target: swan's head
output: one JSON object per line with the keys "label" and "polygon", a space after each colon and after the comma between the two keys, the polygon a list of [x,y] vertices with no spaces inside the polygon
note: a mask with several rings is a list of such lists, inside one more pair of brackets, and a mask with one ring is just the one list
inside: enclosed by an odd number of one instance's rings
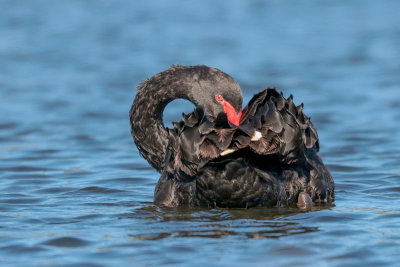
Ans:
{"label": "swan's head", "polygon": [[241,115],[242,103],[243,101],[241,89],[237,82],[229,75],[215,68],[204,66],[196,66],[201,69],[196,74],[197,82],[193,83],[191,92],[192,94],[192,98],[196,105],[204,107],[207,116],[213,119],[217,117],[219,113],[223,112],[227,114],[227,117],[230,122],[235,125],[239,125]]}

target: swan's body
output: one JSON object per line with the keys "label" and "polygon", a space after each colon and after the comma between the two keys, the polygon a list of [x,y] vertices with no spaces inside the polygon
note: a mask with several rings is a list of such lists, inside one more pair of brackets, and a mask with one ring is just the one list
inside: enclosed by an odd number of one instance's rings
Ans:
{"label": "swan's body", "polygon": [[[317,133],[309,119],[302,112],[302,105],[295,107],[291,97],[287,100],[273,89],[268,89],[254,96],[245,109],[241,111],[242,97],[239,85],[228,75],[216,69],[205,66],[175,66],[154,76],[139,85],[137,94],[130,112],[130,118],[132,135],[139,150],[143,156],[161,175],[155,190],[154,201],[165,206],[191,205],[203,205],[223,207],[280,206],[296,204],[309,208],[309,197],[315,202],[330,202],[334,200],[334,181],[317,153],[319,148]],[[162,113],[166,105],[177,97],[187,99],[196,105],[196,110],[183,118],[182,122],[174,124],[174,129],[167,129],[163,126]]]}

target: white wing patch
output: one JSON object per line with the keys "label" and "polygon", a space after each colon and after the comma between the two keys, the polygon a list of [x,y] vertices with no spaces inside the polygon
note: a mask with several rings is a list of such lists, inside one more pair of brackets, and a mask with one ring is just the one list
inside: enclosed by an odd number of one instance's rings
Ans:
{"label": "white wing patch", "polygon": [[258,131],[255,131],[254,135],[252,136],[251,141],[257,141],[261,139],[262,137],[262,133]]}
{"label": "white wing patch", "polygon": [[236,150],[232,149],[228,149],[224,151],[219,155],[224,156],[234,152]]}

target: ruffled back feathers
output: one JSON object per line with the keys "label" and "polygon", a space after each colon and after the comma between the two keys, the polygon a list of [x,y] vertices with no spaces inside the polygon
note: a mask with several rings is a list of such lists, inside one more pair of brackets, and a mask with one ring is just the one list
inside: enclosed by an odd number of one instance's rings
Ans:
{"label": "ruffled back feathers", "polygon": [[[233,157],[237,151],[248,150],[252,152],[254,157],[269,155],[276,155],[282,165],[289,165],[304,162],[310,150],[314,153],[319,151],[318,135],[309,118],[302,113],[303,105],[294,106],[292,95],[286,99],[274,89],[266,89],[253,97],[244,109],[239,126],[231,124],[224,113],[220,113],[216,119],[212,120],[207,117],[202,107],[198,107],[191,113],[187,115],[183,114],[183,119],[179,122],[174,124],[174,128],[169,130],[169,143],[164,164],[165,171],[171,175],[178,176],[193,177],[212,160],[223,157]],[[258,134],[258,138],[253,137]]]}

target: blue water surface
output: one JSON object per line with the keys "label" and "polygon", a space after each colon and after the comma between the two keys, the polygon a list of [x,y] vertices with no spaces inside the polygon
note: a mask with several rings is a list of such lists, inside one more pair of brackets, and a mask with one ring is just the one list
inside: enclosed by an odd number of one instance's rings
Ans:
{"label": "blue water surface", "polygon": [[[154,1],[56,1],[44,0],[30,1],[0,0],[0,266],[140,266],[168,264],[182,266],[282,266],[307,265],[330,266],[396,266],[400,260],[400,18],[400,1],[285,1]],[[188,65],[205,64],[219,68],[234,77],[241,85],[246,103],[255,92],[274,85],[287,96],[293,94],[296,105],[304,101],[306,114],[311,117],[319,133],[322,158],[332,173],[336,184],[336,200],[333,206],[316,207],[310,212],[301,212],[294,208],[215,209],[197,208],[162,208],[152,204],[153,190],[159,176],[139,154],[131,138],[128,113],[139,82],[176,63]],[[165,116],[166,124],[181,117],[181,112],[191,110],[192,105],[180,103],[168,106]]]}

